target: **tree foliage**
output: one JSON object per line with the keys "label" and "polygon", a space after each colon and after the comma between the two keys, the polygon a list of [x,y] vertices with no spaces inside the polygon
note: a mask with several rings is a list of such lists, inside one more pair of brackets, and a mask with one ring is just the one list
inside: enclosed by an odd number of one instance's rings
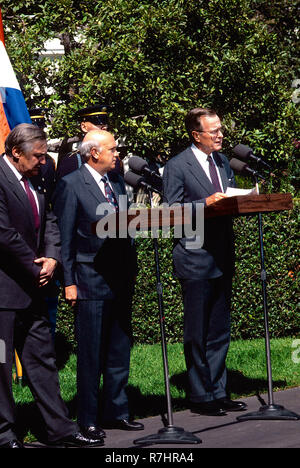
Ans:
{"label": "tree foliage", "polygon": [[[297,0],[108,0],[104,2],[97,0],[45,0],[41,4],[31,0],[7,0],[1,3],[7,49],[28,103],[48,108],[51,119],[50,137],[61,137],[76,131],[75,111],[83,106],[104,100],[111,106],[112,124],[115,132],[126,137],[132,151],[142,156],[153,157],[160,154],[167,159],[188,143],[183,123],[186,112],[196,106],[211,106],[222,116],[227,130],[224,151],[230,156],[232,147],[238,143],[247,144],[273,164],[275,176],[267,187],[272,191],[290,191],[296,196],[298,171],[296,154],[299,137],[300,96],[299,85],[299,13]],[[295,295],[297,290],[298,257],[297,226],[299,212],[265,216],[266,256],[268,263],[272,336],[296,334],[299,329],[299,317],[296,313]],[[233,302],[233,337],[253,337],[262,335],[261,294],[259,279],[257,228],[255,219],[242,218],[235,221],[238,260]],[[152,342],[159,339],[159,332],[151,239],[138,242],[140,269],[135,298],[133,323],[136,340]],[[168,339],[177,340],[182,330],[182,303],[179,285],[171,273],[171,240],[160,243]],[[45,41],[59,37],[66,53],[55,61],[44,55]],[[73,322],[65,315],[60,318],[59,325],[68,336],[72,332]],[[65,313],[66,305],[61,301],[60,313]]]}
{"label": "tree foliage", "polygon": [[[74,112],[80,107],[103,99],[112,107],[114,131],[126,136],[133,151],[142,156],[152,157],[160,154],[167,159],[187,143],[183,122],[184,116],[189,109],[198,106],[214,107],[223,118],[227,131],[225,149],[230,155],[230,148],[240,141],[249,145],[269,160],[276,163],[278,170],[294,168],[296,152],[294,141],[299,139],[299,103],[292,100],[293,84],[298,77],[299,63],[296,52],[299,38],[298,9],[296,0],[109,0],[105,2],[84,0],[79,3],[71,0],[45,0],[41,5],[31,0],[23,1],[7,1],[1,6],[6,34],[7,48],[28,102],[33,101],[48,108],[52,117],[51,136],[58,137],[75,132]],[[40,55],[46,40],[59,36],[65,48],[65,55],[55,62]]]}

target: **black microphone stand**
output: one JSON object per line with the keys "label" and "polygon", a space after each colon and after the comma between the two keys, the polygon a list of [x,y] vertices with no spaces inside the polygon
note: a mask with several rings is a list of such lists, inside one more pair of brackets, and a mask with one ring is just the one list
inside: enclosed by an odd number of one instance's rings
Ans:
{"label": "black microphone stand", "polygon": [[[268,404],[262,406],[257,412],[248,413],[241,415],[236,419],[240,421],[251,420],[299,420],[300,416],[286,409],[283,406],[274,404],[273,385],[272,376],[271,353],[269,327],[269,321],[267,299],[267,273],[265,267],[264,258],[263,232],[262,223],[262,213],[258,212],[258,219],[259,237],[260,247],[261,271],[262,292],[263,296],[264,319],[265,337],[265,345],[267,369],[268,389]],[[258,177],[254,175],[256,185],[257,193],[259,193],[258,184]]]}
{"label": "black microphone stand", "polygon": [[[198,444],[202,442],[200,439],[190,432],[186,432],[183,428],[174,426],[170,391],[169,372],[166,338],[165,335],[165,320],[163,310],[163,288],[161,283],[158,248],[158,241],[154,234],[153,241],[155,258],[156,276],[157,291],[160,322],[161,340],[164,370],[165,390],[167,403],[168,421],[167,426],[159,430],[157,434],[153,434],[145,437],[134,440],[134,444],[139,445],[166,444]],[[151,206],[153,209],[152,196],[152,191],[150,185],[147,188]]]}

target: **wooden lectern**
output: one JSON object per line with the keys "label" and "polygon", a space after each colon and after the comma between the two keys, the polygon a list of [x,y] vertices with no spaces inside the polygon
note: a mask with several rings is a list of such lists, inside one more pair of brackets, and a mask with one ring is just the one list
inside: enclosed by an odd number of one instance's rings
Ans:
{"label": "wooden lectern", "polygon": [[[102,227],[111,225],[115,233],[121,232],[126,234],[128,225],[136,219],[139,221],[135,224],[136,229],[141,231],[168,226],[185,225],[191,224],[191,213],[183,207],[179,206],[169,208],[164,206],[163,207],[136,209],[132,210],[130,209],[126,212],[118,214],[114,213],[106,216],[103,220]],[[289,210],[293,208],[292,198],[290,193],[280,194],[282,193],[272,194],[247,195],[224,198],[209,206],[204,208],[204,218],[211,218],[221,216],[231,216],[254,215],[258,213],[279,212],[277,211]],[[92,224],[92,232],[97,235],[97,222]]]}
{"label": "wooden lectern", "polygon": [[249,195],[236,196],[224,198],[205,208],[204,213],[205,218],[210,218],[212,217],[229,215],[233,216],[248,215],[260,213],[275,212],[293,209],[292,197],[290,193],[275,193],[273,194],[261,194],[257,195],[253,194]]}
{"label": "wooden lectern", "polygon": [[[101,227],[105,233],[107,229],[107,234],[116,237],[116,234],[120,235],[120,233],[126,238],[128,234],[128,227],[134,223],[134,228],[138,231],[146,231],[154,228],[159,229],[166,226],[173,227],[171,226],[191,224],[191,213],[180,206],[174,207],[164,207],[150,208],[130,209],[126,212],[117,213],[113,213],[102,218]],[[99,222],[93,222],[91,228],[93,234],[98,234],[97,226]]]}

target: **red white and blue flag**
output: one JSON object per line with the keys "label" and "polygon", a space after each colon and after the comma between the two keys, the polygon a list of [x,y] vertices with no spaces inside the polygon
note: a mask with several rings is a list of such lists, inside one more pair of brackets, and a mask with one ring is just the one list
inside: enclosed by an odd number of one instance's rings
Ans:
{"label": "red white and blue flag", "polygon": [[0,71],[0,153],[4,152],[4,143],[7,136],[12,129],[17,125],[21,123],[31,123],[31,119],[24,99],[23,95],[6,51],[4,39],[4,35],[1,12],[0,9],[0,62],[1,66]]}

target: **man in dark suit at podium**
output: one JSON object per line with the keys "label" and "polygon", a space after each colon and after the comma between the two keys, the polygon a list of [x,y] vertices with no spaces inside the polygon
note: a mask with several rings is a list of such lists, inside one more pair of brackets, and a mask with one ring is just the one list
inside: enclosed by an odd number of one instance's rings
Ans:
{"label": "man in dark suit at podium", "polygon": [[[190,241],[186,238],[176,239],[173,254],[174,271],[182,286],[184,306],[184,346],[189,384],[189,398],[192,411],[202,414],[213,415],[224,415],[228,411],[237,411],[245,409],[245,403],[230,400],[226,391],[226,370],[225,363],[230,340],[230,304],[234,263],[234,247],[231,217],[217,217],[204,221],[204,242],[202,246],[190,248]],[[168,205],[190,203],[195,207],[195,203],[203,203],[206,207],[224,198],[226,189],[235,185],[234,176],[226,157],[218,151],[222,149],[223,131],[220,119],[213,110],[197,108],[187,114],[185,123],[191,142],[191,146],[167,162],[163,173],[164,198]]]}

